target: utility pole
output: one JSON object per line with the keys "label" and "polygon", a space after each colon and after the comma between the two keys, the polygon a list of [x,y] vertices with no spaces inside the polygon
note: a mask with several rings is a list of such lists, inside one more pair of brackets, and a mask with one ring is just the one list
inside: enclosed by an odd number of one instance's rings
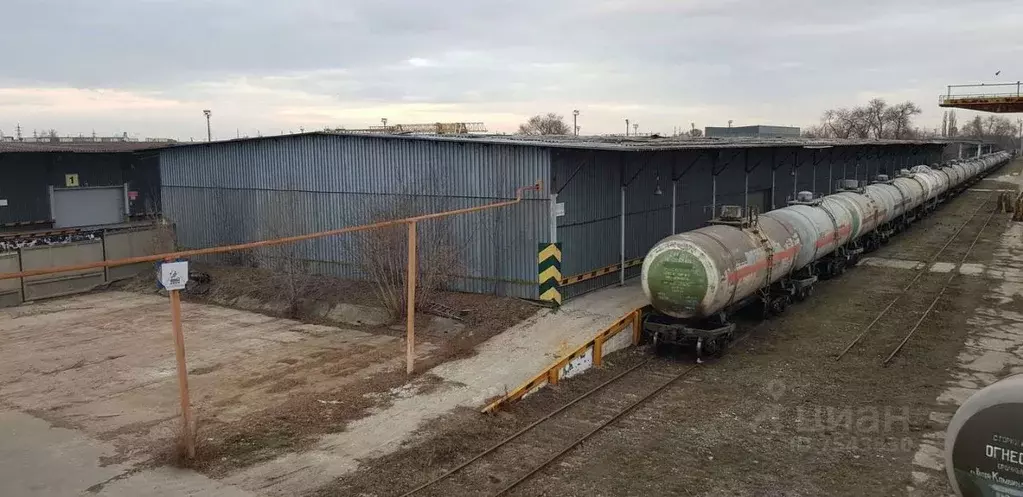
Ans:
{"label": "utility pole", "polygon": [[208,142],[212,142],[211,127],[210,122],[211,114],[211,110],[207,109],[206,108],[203,112],[205,116],[207,122]]}
{"label": "utility pole", "polygon": [[1018,145],[1019,155],[1023,156],[1023,118],[1018,118],[1019,135],[1018,136]]}
{"label": "utility pole", "polygon": [[579,109],[575,109],[574,111],[573,109],[573,130],[574,136],[578,137],[579,127],[577,123],[577,119],[580,113]]}
{"label": "utility pole", "polygon": [[625,120],[626,127],[626,131],[625,135],[628,136],[629,136],[629,120],[627,117]]}
{"label": "utility pole", "polygon": [[638,136],[638,132],[639,124],[637,123],[635,123],[631,126],[633,126],[634,135],[637,136]]}

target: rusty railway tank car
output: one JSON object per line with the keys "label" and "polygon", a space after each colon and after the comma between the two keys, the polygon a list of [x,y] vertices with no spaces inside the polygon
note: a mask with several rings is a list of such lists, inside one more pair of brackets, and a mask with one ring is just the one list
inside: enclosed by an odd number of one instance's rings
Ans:
{"label": "rusty railway tank car", "polygon": [[657,345],[693,346],[698,357],[723,352],[736,335],[736,326],[729,317],[739,310],[759,302],[765,315],[781,313],[792,302],[808,297],[819,280],[838,276],[858,261],[862,253],[869,252],[995,167],[1005,164],[1011,157],[1008,153],[1000,152],[976,159],[939,166],[916,166],[893,179],[881,175],[870,186],[851,181],[839,181],[839,192],[818,198],[811,192],[801,192],[785,207],[761,214],[743,211],[737,206],[723,206],[721,214],[705,227],[668,237],[655,244],[644,259],[640,282],[653,310],[644,320],[644,334]]}

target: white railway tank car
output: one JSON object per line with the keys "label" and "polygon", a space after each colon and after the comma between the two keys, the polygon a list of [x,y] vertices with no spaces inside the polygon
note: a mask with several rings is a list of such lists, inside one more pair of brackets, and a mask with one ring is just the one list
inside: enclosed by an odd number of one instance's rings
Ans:
{"label": "white railway tank car", "polygon": [[759,301],[767,313],[781,313],[791,301],[806,298],[819,279],[837,276],[856,263],[863,252],[872,250],[934,208],[937,204],[958,193],[992,169],[1006,163],[1010,157],[1009,153],[999,152],[981,158],[939,166],[916,166],[893,179],[880,175],[872,185],[860,185],[853,181],[842,181],[839,193],[816,198],[811,192],[800,192],[789,206],[761,214],[741,212],[738,206],[724,206],[721,216],[703,228],[667,237],[656,244],[644,259],[641,276],[642,287],[653,309],[644,322],[644,332],[657,344],[694,345],[698,356],[721,352],[734,337],[735,325],[728,319],[731,313]]}

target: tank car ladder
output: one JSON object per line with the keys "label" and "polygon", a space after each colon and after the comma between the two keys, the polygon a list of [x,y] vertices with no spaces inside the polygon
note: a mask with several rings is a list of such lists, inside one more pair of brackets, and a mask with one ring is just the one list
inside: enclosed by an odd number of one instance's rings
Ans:
{"label": "tank car ladder", "polygon": [[767,267],[765,273],[765,281],[763,286],[758,291],[765,306],[765,309],[772,309],[776,314],[780,314],[784,309],[788,295],[774,296],[772,290],[772,285],[773,273],[775,262],[775,251],[773,245],[762,229],[759,224],[759,216],[755,213],[751,211],[749,219],[749,224],[751,232],[756,235],[766,254]]}

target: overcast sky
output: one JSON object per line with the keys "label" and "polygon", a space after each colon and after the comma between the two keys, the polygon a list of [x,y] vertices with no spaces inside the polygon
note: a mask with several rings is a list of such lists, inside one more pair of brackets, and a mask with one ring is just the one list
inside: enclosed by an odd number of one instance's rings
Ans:
{"label": "overcast sky", "polygon": [[579,109],[583,134],[623,132],[625,117],[640,124],[640,132],[672,133],[673,126],[743,124],[810,125],[825,108],[856,105],[878,95],[892,101],[913,100],[925,110],[919,123],[931,128],[941,125],[937,97],[948,84],[1023,80],[1023,3],[1019,0],[502,0],[296,0],[292,1],[234,0],[32,0],[5,4],[0,22],[0,45],[6,49],[0,64],[0,132],[12,135],[17,122],[26,130],[55,128],[62,134],[133,134],[184,139],[205,137],[204,107],[212,109],[214,138],[339,127],[365,127],[387,117],[390,122],[483,121],[492,131],[511,132],[530,115],[553,110],[571,119],[571,109]]}

